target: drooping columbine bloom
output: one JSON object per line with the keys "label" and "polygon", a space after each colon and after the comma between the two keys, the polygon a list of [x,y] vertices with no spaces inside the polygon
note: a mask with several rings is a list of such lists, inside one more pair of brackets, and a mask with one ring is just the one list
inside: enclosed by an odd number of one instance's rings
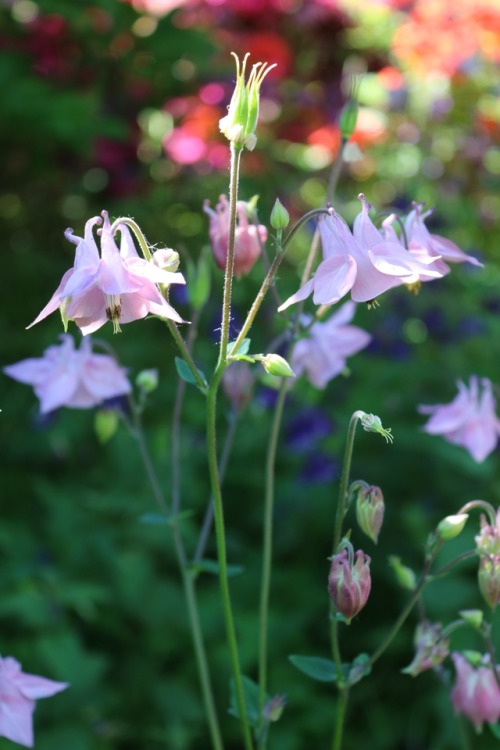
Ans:
{"label": "drooping columbine bloom", "polygon": [[330,597],[337,610],[345,617],[347,623],[360,612],[367,602],[371,588],[371,578],[369,566],[371,561],[370,557],[360,550],[354,553],[352,546],[348,542],[346,546],[331,558],[331,566],[328,581],[328,586]]}
{"label": "drooping columbine bloom", "polygon": [[36,699],[49,697],[67,688],[68,684],[55,681],[34,675],[23,673],[19,662],[12,657],[0,658],[0,735],[10,740],[26,747],[33,747],[34,743],[33,728],[33,715]]}
{"label": "drooping columbine bloom", "polygon": [[353,318],[356,308],[356,304],[350,301],[345,304],[325,322],[315,322],[311,327],[307,337],[299,340],[296,344],[292,354],[291,367],[297,376],[305,373],[312,384],[318,388],[323,388],[344,369],[347,357],[354,355],[367,346],[371,340],[371,336],[359,327],[348,325]]}
{"label": "drooping columbine bloom", "polygon": [[495,524],[493,525],[487,522],[486,518],[482,513],[480,524],[480,532],[475,538],[477,550],[480,557],[478,573],[478,578],[479,588],[483,597],[490,607],[493,609],[500,603],[500,507],[496,514]]}
{"label": "drooping columbine bloom", "polygon": [[31,385],[40,401],[40,409],[43,414],[64,406],[71,408],[92,408],[105,400],[130,393],[131,387],[127,379],[125,369],[119,366],[110,355],[92,353],[90,338],[83,338],[80,350],[75,349],[73,338],[67,334],[61,334],[61,345],[54,345],[47,348],[41,358],[30,358],[4,368],[4,372],[17,381]]}
{"label": "drooping columbine bloom", "polygon": [[455,652],[452,656],[456,671],[456,681],[451,694],[452,703],[456,712],[463,714],[469,718],[478,733],[482,730],[484,721],[493,724],[500,720],[500,689],[490,666],[473,667],[462,654]]}
{"label": "drooping columbine bloom", "polygon": [[77,245],[74,266],[65,273],[58,288],[46,306],[28,328],[34,325],[59,308],[64,320],[74,320],[84,335],[94,332],[110,320],[116,333],[121,330],[119,325],[143,318],[149,313],[178,322],[184,322],[159,291],[157,284],[168,285],[175,283],[186,283],[181,273],[173,273],[162,269],[154,262],[147,261],[139,257],[128,229],[125,225],[117,225],[121,235],[120,251],[115,242],[107,212],[103,211],[104,224],[101,230],[101,256],[94,238],[94,227],[102,222],[100,217],[94,217],[86,222],[84,238],[76,237],[71,229],[66,230],[65,235],[69,241]]}
{"label": "drooping columbine bloom", "polygon": [[[262,246],[267,241],[267,228],[263,225],[256,225],[249,221],[249,215],[253,214],[255,210],[251,202],[237,201],[237,224],[235,233],[234,272],[236,276],[240,277],[248,273],[260,255]],[[204,202],[203,210],[210,216],[209,233],[215,261],[219,268],[225,269],[228,251],[229,231],[229,203],[225,195],[221,195],[215,209],[210,208],[208,200]]]}
{"label": "drooping columbine bloom", "polygon": [[417,626],[414,639],[414,643],[416,648],[416,652],[413,660],[409,666],[402,670],[403,673],[408,674],[414,677],[423,672],[433,668],[441,664],[449,654],[449,638],[443,634],[442,624],[425,621]]}
{"label": "drooping columbine bloom", "polygon": [[370,204],[366,201],[364,195],[359,194],[363,209],[355,220],[352,234],[342,218],[332,208],[326,217],[320,217],[318,225],[321,236],[324,260],[319,266],[313,278],[279,307],[280,312],[290,305],[305,299],[312,294],[314,303],[327,305],[336,303],[350,291],[352,300],[359,302],[372,302],[381,294],[393,287],[416,282],[422,275],[437,279],[443,275],[439,270],[433,269],[433,262],[420,262],[404,249],[399,242],[385,239],[381,232],[377,229],[369,217]]}
{"label": "drooping columbine bloom", "polygon": [[500,431],[500,422],[495,413],[496,402],[493,394],[491,381],[483,377],[480,382],[476,376],[472,376],[468,388],[461,380],[457,383],[459,392],[455,399],[449,404],[443,405],[426,406],[422,405],[418,407],[420,413],[432,415],[423,428],[428,434],[441,435],[450,442],[465,448],[476,462],[481,463],[495,449]]}

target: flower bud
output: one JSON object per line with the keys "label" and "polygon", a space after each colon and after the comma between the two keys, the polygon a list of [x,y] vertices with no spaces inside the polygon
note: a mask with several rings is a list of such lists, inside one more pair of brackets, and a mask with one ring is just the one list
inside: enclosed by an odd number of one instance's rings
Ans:
{"label": "flower bud", "polygon": [[437,527],[437,532],[440,538],[447,541],[457,537],[463,529],[468,518],[468,514],[458,514],[454,515],[451,515],[444,518],[440,521]]}
{"label": "flower bud", "polygon": [[[234,264],[234,273],[238,278],[248,273],[261,254],[261,248],[267,239],[267,228],[263,225],[257,225],[249,222],[249,215],[255,215],[255,202],[237,201],[237,224],[235,233]],[[210,218],[209,233],[215,262],[220,269],[225,269],[228,251],[229,235],[229,203],[225,195],[221,195],[214,211],[209,205],[209,201],[205,201],[203,208]]]}
{"label": "flower bud", "polygon": [[235,411],[239,411],[245,407],[251,398],[255,381],[255,377],[247,362],[235,362],[225,369],[222,379],[222,387],[232,406]]}
{"label": "flower bud", "polygon": [[351,98],[343,107],[340,114],[339,123],[339,128],[343,139],[348,140],[352,135],[356,127],[359,109],[357,101]]}
{"label": "flower bud", "polygon": [[478,573],[478,581],[481,594],[489,606],[493,609],[500,603],[500,556],[483,554],[481,555]]}
{"label": "flower bud", "polygon": [[383,436],[387,443],[392,443],[394,439],[391,433],[391,428],[384,428],[379,417],[373,414],[368,414],[362,411],[358,413],[362,426],[365,431],[378,433]]}
{"label": "flower bud", "polygon": [[159,378],[159,374],[157,369],[146,369],[138,373],[135,380],[137,387],[145,393],[152,393],[158,386]]}
{"label": "flower bud", "polygon": [[270,219],[270,223],[273,229],[278,230],[284,230],[288,226],[290,218],[287,209],[283,205],[277,197],[271,213]]}
{"label": "flower bud", "polygon": [[500,718],[500,690],[493,669],[498,667],[490,664],[487,656],[483,660],[483,664],[476,669],[462,654],[455,652],[452,656],[456,672],[456,681],[451,694],[452,703],[457,714],[464,714],[473,724],[478,734],[482,729],[484,721],[494,725]]}
{"label": "flower bud", "polygon": [[433,623],[426,621],[417,626],[414,641],[416,649],[415,657],[410,665],[401,671],[414,677],[422,672],[437,666],[442,663],[449,654],[449,638],[443,637],[442,626],[438,623]]}
{"label": "flower bud", "polygon": [[260,87],[265,77],[275,65],[268,66],[267,63],[257,63],[253,65],[248,81],[245,82],[246,64],[249,53],[246,54],[240,68],[240,61],[236,54],[232,53],[236,61],[236,85],[228,109],[228,114],[220,120],[219,125],[220,130],[232,144],[241,148],[245,147],[252,151],[256,143],[255,131],[257,124],[259,111]]}
{"label": "flower bud", "polygon": [[356,516],[358,524],[362,531],[376,544],[383,522],[385,506],[383,494],[380,488],[376,486],[369,486],[367,483],[359,481],[352,484],[350,490],[350,494],[353,493],[356,498]]}
{"label": "flower bud", "polygon": [[163,248],[155,251],[152,256],[153,263],[163,270],[174,272],[179,268],[180,261],[179,254],[175,250],[168,248]]}
{"label": "flower bud", "polygon": [[484,615],[483,610],[463,610],[459,612],[460,616],[467,624],[476,629],[480,628],[483,621]]}
{"label": "flower bud", "polygon": [[355,554],[355,562],[353,562],[354,555],[352,545],[349,545],[333,556],[328,581],[328,586],[330,597],[337,610],[345,617],[347,623],[360,612],[367,602],[371,587],[370,564],[371,558],[359,549]]}
{"label": "flower bud", "polygon": [[272,375],[280,377],[295,377],[295,375],[287,361],[279,355],[272,353],[262,357],[261,362],[266,372]]}

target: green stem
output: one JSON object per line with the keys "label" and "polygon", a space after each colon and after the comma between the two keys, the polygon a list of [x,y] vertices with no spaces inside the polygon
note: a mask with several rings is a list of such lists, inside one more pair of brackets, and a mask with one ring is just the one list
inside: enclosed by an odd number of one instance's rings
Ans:
{"label": "green stem", "polygon": [[229,340],[229,333],[231,310],[231,304],[232,284],[234,271],[235,236],[237,212],[237,201],[239,177],[239,169],[242,151],[242,147],[231,144],[230,180],[229,189],[229,209],[230,213],[229,222],[228,249],[224,282],[220,344],[219,357],[216,369],[218,371],[221,365],[225,364],[227,356],[227,348]]}
{"label": "green stem", "polygon": [[332,750],[341,750],[342,745],[343,733],[349,693],[349,688],[343,688],[339,690],[339,696],[335,718],[335,723],[332,746]]}
{"label": "green stem", "polygon": [[241,668],[231,602],[227,566],[224,516],[217,458],[216,429],[216,410],[218,386],[224,368],[222,365],[215,374],[207,394],[207,448],[210,478],[214,502],[214,514],[221,595],[226,632],[232,667],[236,702],[242,727],[245,750],[253,750],[253,745],[244,698]]}
{"label": "green stem", "polygon": [[333,554],[336,554],[341,535],[342,523],[346,511],[347,495],[347,491],[349,483],[350,472],[354,443],[355,433],[357,424],[364,412],[356,411],[350,419],[344,457],[343,466],[339,490],[339,497],[338,501],[334,528],[333,545]]}
{"label": "green stem", "polygon": [[132,219],[128,217],[120,217],[111,225],[111,234],[113,234],[119,229],[120,225],[126,225],[133,231],[138,241],[145,260],[150,261],[152,260],[152,255],[144,235],[138,224]]}
{"label": "green stem", "polygon": [[259,662],[259,705],[261,716],[265,703],[267,687],[268,620],[272,562],[273,526],[274,486],[274,470],[280,430],[288,386],[287,380],[283,378],[275,408],[269,441],[266,462],[266,481],[263,532],[263,555],[261,579],[260,602]]}

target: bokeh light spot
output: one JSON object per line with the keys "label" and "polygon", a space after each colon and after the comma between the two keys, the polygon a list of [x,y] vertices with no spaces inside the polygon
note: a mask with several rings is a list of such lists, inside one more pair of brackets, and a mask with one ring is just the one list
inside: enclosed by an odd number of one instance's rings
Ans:
{"label": "bokeh light spot", "polygon": [[103,168],[92,168],[86,172],[82,179],[83,186],[87,191],[95,193],[102,191],[107,185],[109,181],[108,173]]}
{"label": "bokeh light spot", "polygon": [[157,19],[150,16],[141,16],[136,20],[132,26],[132,31],[135,35],[139,37],[144,38],[151,36],[157,29],[158,23]]}
{"label": "bokeh light spot", "polygon": [[403,330],[405,337],[409,343],[416,344],[421,344],[427,339],[428,331],[427,327],[422,320],[415,318],[411,318],[404,323]]}
{"label": "bokeh light spot", "polygon": [[37,4],[31,0],[16,0],[12,7],[11,12],[13,19],[20,23],[30,23],[36,19],[39,14],[39,8]]}

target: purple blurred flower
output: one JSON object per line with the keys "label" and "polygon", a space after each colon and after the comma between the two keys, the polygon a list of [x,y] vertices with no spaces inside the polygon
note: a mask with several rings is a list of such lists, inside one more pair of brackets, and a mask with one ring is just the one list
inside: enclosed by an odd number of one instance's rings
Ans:
{"label": "purple blurred flower", "polygon": [[121,245],[119,251],[115,242],[107,212],[103,211],[104,222],[101,232],[101,256],[98,250],[93,234],[94,227],[102,222],[100,217],[94,217],[86,222],[84,238],[76,237],[69,228],[64,235],[77,246],[74,266],[65,273],[57,290],[38,316],[28,328],[34,325],[59,308],[64,320],[73,319],[84,335],[94,332],[110,320],[116,333],[120,330],[120,324],[143,318],[150,313],[179,322],[183,322],[180,316],[166,301],[157,286],[186,282],[181,274],[163,270],[153,262],[149,262],[139,257],[128,228],[119,224],[116,230],[121,232]]}
{"label": "purple blurred flower", "polygon": [[459,393],[450,404],[418,407],[420,413],[432,415],[423,429],[430,434],[441,435],[450,442],[465,448],[476,462],[481,463],[495,449],[500,431],[500,422],[495,413],[496,403],[492,390],[492,383],[486,378],[481,380],[482,391],[477,376],[471,376],[469,388],[461,381],[457,382]]}
{"label": "purple blurred flower", "polygon": [[36,699],[49,697],[67,688],[68,684],[53,681],[39,676],[23,673],[20,664],[12,657],[0,658],[0,735],[26,747],[33,747],[34,742],[32,717]]}
{"label": "purple blurred flower", "polygon": [[370,302],[388,289],[406,283],[413,283],[423,276],[437,278],[444,275],[432,266],[432,261],[421,262],[404,249],[399,241],[387,240],[374,225],[369,217],[370,204],[366,200],[363,194],[359,194],[363,209],[354,221],[353,234],[341,217],[331,209],[328,216],[320,218],[318,224],[322,242],[324,261],[319,265],[314,277],[279,307],[280,312],[290,305],[305,299],[312,293],[314,303],[327,305],[336,303],[350,291],[352,300],[359,302]]}
{"label": "purple blurred flower", "polygon": [[480,732],[485,721],[492,724],[496,723],[500,718],[500,689],[490,666],[473,667],[462,654],[455,652],[452,656],[456,671],[456,682],[451,694],[452,703],[456,712],[464,714],[474,725],[476,731]]}
{"label": "purple blurred flower", "polygon": [[351,301],[346,303],[324,323],[316,322],[311,326],[308,337],[298,341],[294,349],[291,361],[291,366],[297,377],[305,372],[310,382],[318,388],[323,388],[344,369],[347,357],[355,354],[368,345],[371,340],[371,336],[359,327],[347,325],[353,318],[357,305]]}
{"label": "purple blurred flower", "polygon": [[119,366],[111,356],[92,352],[90,339],[84,338],[79,350],[75,349],[73,338],[67,334],[61,334],[62,344],[48,347],[41,358],[30,358],[4,368],[4,372],[17,381],[31,385],[40,401],[41,414],[44,414],[62,406],[70,408],[90,408],[108,399],[131,392],[131,387],[126,377],[126,370]]}

